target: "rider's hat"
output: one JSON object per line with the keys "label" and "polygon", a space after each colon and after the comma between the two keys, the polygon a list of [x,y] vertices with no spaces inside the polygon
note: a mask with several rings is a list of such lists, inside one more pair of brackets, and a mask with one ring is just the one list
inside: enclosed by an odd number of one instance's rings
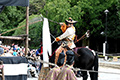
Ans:
{"label": "rider's hat", "polygon": [[77,21],[74,21],[70,16],[69,19],[64,21],[67,23],[71,23],[72,24],[77,23]]}

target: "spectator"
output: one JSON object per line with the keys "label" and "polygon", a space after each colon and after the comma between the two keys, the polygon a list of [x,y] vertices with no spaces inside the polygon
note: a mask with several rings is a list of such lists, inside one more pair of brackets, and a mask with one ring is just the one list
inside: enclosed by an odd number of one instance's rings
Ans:
{"label": "spectator", "polygon": [[17,56],[16,48],[13,48],[13,56]]}
{"label": "spectator", "polygon": [[[36,56],[40,56],[40,59],[43,60],[43,46],[39,46],[41,47],[36,51]],[[40,71],[42,67],[43,63],[40,63],[39,70]]]}
{"label": "spectator", "polygon": [[74,64],[74,53],[71,49],[70,51],[68,46],[63,47],[69,51],[66,52],[67,58],[66,65],[63,67],[56,80],[77,80],[77,79],[72,69],[72,68]]}
{"label": "spectator", "polygon": [[10,51],[5,53],[4,56],[9,57],[9,56],[13,56],[12,53],[13,55],[13,51],[11,49]]}
{"label": "spectator", "polygon": [[23,54],[20,50],[18,53],[18,56],[23,56]]}
{"label": "spectator", "polygon": [[15,48],[15,44],[13,42],[12,47],[13,48]]}
{"label": "spectator", "polygon": [[60,53],[57,64],[59,66],[55,66],[52,70],[50,70],[45,79],[46,80],[56,80],[59,73],[60,73],[60,69],[63,65],[64,63],[65,55],[63,51],[62,53]]}
{"label": "spectator", "polygon": [[4,52],[4,50],[2,46],[2,41],[0,41],[0,54],[1,56]]}
{"label": "spectator", "polygon": [[1,46],[0,48],[0,54],[1,56],[4,52],[4,50]]}

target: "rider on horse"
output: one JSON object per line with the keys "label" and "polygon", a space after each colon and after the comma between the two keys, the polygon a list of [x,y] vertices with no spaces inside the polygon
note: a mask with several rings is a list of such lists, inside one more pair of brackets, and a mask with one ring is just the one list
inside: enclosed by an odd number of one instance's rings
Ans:
{"label": "rider on horse", "polygon": [[[76,47],[74,43],[75,33],[76,32],[75,28],[73,24],[77,23],[77,21],[74,21],[70,16],[69,19],[65,21],[66,22],[66,24],[65,23],[60,23],[61,26],[61,30],[62,30],[63,34],[57,37],[57,36],[55,40],[57,42],[62,40],[62,44],[59,46],[59,48],[56,50],[56,55],[55,55],[55,65],[57,63],[59,55],[64,50],[63,46],[67,45],[69,48],[72,49]],[[66,58],[65,59],[66,60]],[[67,25],[66,24],[67,24]],[[66,62],[66,61],[65,61]]]}

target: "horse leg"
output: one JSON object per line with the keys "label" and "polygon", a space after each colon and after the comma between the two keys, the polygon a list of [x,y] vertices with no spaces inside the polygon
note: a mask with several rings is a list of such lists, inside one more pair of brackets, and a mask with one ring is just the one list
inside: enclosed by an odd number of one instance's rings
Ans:
{"label": "horse leg", "polygon": [[[89,72],[91,80],[98,80],[98,73],[96,72]],[[98,54],[96,53],[94,65],[94,70],[97,71],[98,71]],[[92,70],[92,69],[93,68],[89,69]]]}
{"label": "horse leg", "polygon": [[89,72],[91,80],[94,80],[94,72]]}
{"label": "horse leg", "polygon": [[98,80],[98,73],[94,72],[89,72],[91,80]]}
{"label": "horse leg", "polygon": [[[96,72],[89,72],[91,80],[98,80],[98,73]],[[93,68],[89,69],[92,70],[92,69]]]}
{"label": "horse leg", "polygon": [[87,72],[88,71],[83,71],[81,72],[82,74],[83,80],[87,80],[88,77]]}

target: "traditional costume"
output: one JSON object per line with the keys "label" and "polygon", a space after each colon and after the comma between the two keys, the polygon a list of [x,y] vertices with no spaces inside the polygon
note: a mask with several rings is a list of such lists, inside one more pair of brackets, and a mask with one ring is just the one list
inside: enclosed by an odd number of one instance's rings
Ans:
{"label": "traditional costume", "polygon": [[[66,20],[67,26],[65,23],[61,23],[62,27],[61,25],[61,29],[63,33],[63,34],[57,37],[56,40],[57,41],[61,41],[62,39],[62,43],[56,51],[55,60],[55,64],[56,64],[60,53],[64,50],[63,46],[68,45],[71,49],[76,47],[74,43],[75,33],[76,31],[74,26],[72,25],[75,24],[77,21],[72,20],[72,18],[69,18],[69,20]],[[66,59],[65,58],[65,60],[66,60]]]}
{"label": "traditional costume", "polygon": [[77,80],[77,79],[72,69],[72,67],[74,63],[74,55],[73,51],[69,50],[66,52],[67,58],[66,65],[63,67],[56,80]]}
{"label": "traditional costume", "polygon": [[60,72],[60,67],[55,67],[51,70],[50,71],[47,75],[45,79],[46,80],[56,80],[56,78]]}
{"label": "traditional costume", "polygon": [[45,79],[46,80],[56,80],[57,77],[60,72],[60,67],[63,65],[65,57],[64,53],[60,53],[57,64],[59,66],[55,66],[52,70],[50,70]]}
{"label": "traditional costume", "polygon": [[66,67],[65,65],[59,74],[57,79],[55,80],[77,80],[77,79],[72,69],[73,68],[68,65],[66,65]]}

